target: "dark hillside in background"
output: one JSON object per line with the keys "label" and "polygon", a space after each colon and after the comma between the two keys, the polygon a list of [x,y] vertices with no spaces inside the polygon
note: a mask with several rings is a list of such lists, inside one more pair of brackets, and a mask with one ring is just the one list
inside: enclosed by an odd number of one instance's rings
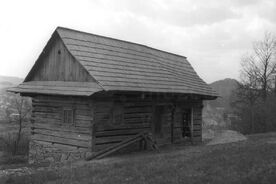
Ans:
{"label": "dark hillside in background", "polygon": [[219,97],[215,100],[210,101],[206,102],[213,108],[223,108],[226,110],[230,110],[230,100],[232,91],[236,89],[238,85],[238,81],[234,79],[231,79],[227,78],[225,79],[216,81],[210,84],[211,87],[218,93],[220,97]]}
{"label": "dark hillside in background", "polygon": [[[228,129],[231,125],[232,120],[234,115],[230,105],[231,104],[231,100],[232,92],[238,87],[238,83],[235,79],[231,79],[227,78],[222,80],[216,81],[210,84],[209,85],[217,92],[219,96],[216,100],[212,100],[206,101],[204,102],[203,115],[203,124],[206,129],[210,128],[211,126],[212,131],[213,131],[218,128],[224,128]],[[207,132],[211,130],[204,131],[203,129],[203,132]]]}

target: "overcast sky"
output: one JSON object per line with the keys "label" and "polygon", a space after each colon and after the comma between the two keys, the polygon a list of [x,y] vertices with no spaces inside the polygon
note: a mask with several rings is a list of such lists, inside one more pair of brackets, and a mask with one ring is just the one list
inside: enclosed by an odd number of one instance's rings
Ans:
{"label": "overcast sky", "polygon": [[240,59],[243,54],[250,50],[252,41],[261,39],[266,31],[275,32],[276,28],[276,0],[270,0],[43,0],[0,0],[0,75],[16,76],[24,78],[32,66],[56,27],[61,26],[135,42],[163,50],[186,56],[199,75],[207,82],[211,82],[225,78],[239,78]]}

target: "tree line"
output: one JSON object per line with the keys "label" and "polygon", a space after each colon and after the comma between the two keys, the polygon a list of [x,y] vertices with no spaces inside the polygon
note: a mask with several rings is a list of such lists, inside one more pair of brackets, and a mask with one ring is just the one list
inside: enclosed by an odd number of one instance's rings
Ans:
{"label": "tree line", "polygon": [[263,39],[259,41],[254,41],[252,51],[243,56],[241,60],[240,80],[238,84],[238,88],[232,92],[232,96],[231,105],[234,111],[234,113],[238,115],[238,119],[232,124],[233,128],[247,134],[274,131],[276,131],[276,61],[276,37],[271,33],[266,33]]}

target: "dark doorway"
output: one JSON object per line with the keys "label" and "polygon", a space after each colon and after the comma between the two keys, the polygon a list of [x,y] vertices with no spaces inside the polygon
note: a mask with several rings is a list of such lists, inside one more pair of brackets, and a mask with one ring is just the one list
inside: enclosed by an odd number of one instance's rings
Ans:
{"label": "dark doorway", "polygon": [[182,137],[191,137],[191,109],[184,109],[183,113],[182,114]]}
{"label": "dark doorway", "polygon": [[164,112],[164,106],[162,106],[158,105],[160,106],[155,106],[154,114],[153,129],[153,130],[155,137],[160,137],[158,138],[162,137],[162,116]]}

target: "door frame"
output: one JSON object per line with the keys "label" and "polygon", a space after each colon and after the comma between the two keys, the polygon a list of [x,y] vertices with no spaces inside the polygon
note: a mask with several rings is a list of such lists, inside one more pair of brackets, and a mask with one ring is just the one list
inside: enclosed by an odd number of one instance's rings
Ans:
{"label": "door frame", "polygon": [[[184,113],[186,113],[185,111],[189,110],[187,111],[189,111],[188,113],[190,114],[189,116],[189,120],[188,124],[190,132],[190,137],[192,142],[193,142],[193,138],[194,124],[194,111],[193,107],[189,107],[187,108],[183,108],[182,111],[182,118],[181,122],[182,120],[181,126],[182,124],[182,133],[183,135],[184,127]],[[190,122],[190,126],[189,124]]]}

